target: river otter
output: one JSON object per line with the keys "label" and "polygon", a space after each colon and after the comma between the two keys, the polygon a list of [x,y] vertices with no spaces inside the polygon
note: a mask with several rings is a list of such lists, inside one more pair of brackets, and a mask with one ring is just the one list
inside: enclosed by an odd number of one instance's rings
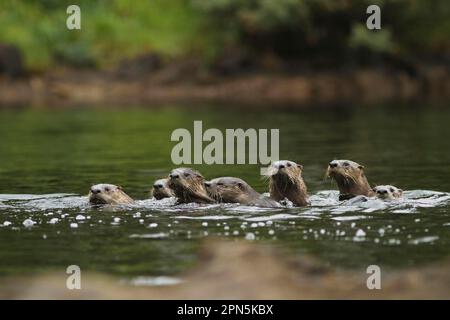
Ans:
{"label": "river otter", "polygon": [[372,189],[378,198],[383,199],[387,199],[391,200],[401,198],[403,194],[403,190],[391,185],[379,185],[381,186],[377,186]]}
{"label": "river otter", "polygon": [[254,190],[250,185],[240,178],[230,177],[219,177],[221,178],[216,178],[210,181],[205,182],[206,189],[210,197],[213,198],[219,202],[232,203],[238,203],[246,205],[266,207],[280,207],[280,204],[269,198],[263,196]]}
{"label": "river otter", "polygon": [[165,198],[169,198],[175,196],[174,192],[168,187],[168,179],[159,179],[154,182],[151,193],[154,198],[158,200]]}
{"label": "river otter", "polygon": [[275,162],[268,168],[269,184],[269,189],[271,198],[277,201],[283,200],[285,197],[289,200],[296,206],[305,206],[309,204],[307,188],[301,175],[303,166],[294,162],[285,160]]}
{"label": "river otter", "polygon": [[205,188],[204,182],[204,178],[199,172],[189,168],[178,168],[173,170],[169,175],[169,180],[168,185],[170,189],[172,189],[175,195],[178,199],[178,203],[189,203],[193,202],[202,203],[215,203],[214,199],[210,198]]}
{"label": "river otter", "polygon": [[339,192],[340,190],[339,200],[346,200],[358,195],[371,196],[375,195],[363,171],[364,167],[356,162],[348,160],[334,160],[329,163],[327,170],[327,176],[335,180],[338,186]]}
{"label": "river otter", "polygon": [[115,205],[120,204],[129,204],[134,202],[132,198],[125,193],[120,186],[109,184],[96,184],[91,187],[88,197],[91,204],[111,204]]}

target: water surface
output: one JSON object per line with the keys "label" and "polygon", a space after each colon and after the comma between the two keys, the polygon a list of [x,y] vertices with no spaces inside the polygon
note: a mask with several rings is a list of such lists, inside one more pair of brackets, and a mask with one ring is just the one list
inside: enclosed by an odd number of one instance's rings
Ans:
{"label": "water surface", "polygon": [[[0,110],[0,275],[50,270],[64,270],[69,264],[78,264],[82,269],[113,273],[129,279],[147,276],[172,276],[193,265],[201,242],[217,237],[276,245],[294,255],[309,253],[335,268],[364,268],[373,263],[392,268],[421,265],[448,257],[450,240],[450,190],[449,167],[450,110],[442,107],[424,106],[391,106],[353,107],[334,109],[314,108],[302,110],[283,109],[247,110],[235,106],[216,108],[203,107],[191,108],[173,106],[153,108],[102,108],[59,110],[38,109]],[[175,143],[170,141],[170,133],[177,128],[192,129],[194,120],[203,120],[203,128],[233,128],[280,129],[280,157],[304,164],[304,177],[313,199],[312,207],[268,209],[228,205],[197,206],[193,205],[174,206],[171,200],[156,202],[148,199],[148,192],[153,181],[166,175],[173,167],[169,156]],[[323,177],[327,163],[334,158],[348,158],[365,165],[370,184],[393,184],[405,190],[405,199],[391,202],[370,199],[340,203],[337,199],[336,185]],[[119,184],[133,197],[140,200],[133,206],[113,209],[95,209],[87,205],[85,196],[91,184],[103,182]],[[243,178],[261,192],[267,191],[267,182],[259,176],[260,165],[194,165],[208,178],[219,176],[237,176]]]}

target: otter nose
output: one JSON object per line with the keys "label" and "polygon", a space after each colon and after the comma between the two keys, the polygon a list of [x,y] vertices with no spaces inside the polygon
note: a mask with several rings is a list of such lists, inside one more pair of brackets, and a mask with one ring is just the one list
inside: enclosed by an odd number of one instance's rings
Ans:
{"label": "otter nose", "polygon": [[179,175],[175,173],[171,173],[169,176],[170,178],[175,179],[179,178]]}
{"label": "otter nose", "polygon": [[100,193],[102,191],[99,189],[91,188],[91,192],[94,194]]}
{"label": "otter nose", "polygon": [[329,163],[329,167],[332,168],[334,168],[338,166],[338,163],[333,161]]}
{"label": "otter nose", "polygon": [[158,184],[154,185],[154,187],[155,189],[162,188],[162,185],[159,185]]}
{"label": "otter nose", "polygon": [[285,168],[285,165],[281,164],[278,166],[278,169],[282,169]]}

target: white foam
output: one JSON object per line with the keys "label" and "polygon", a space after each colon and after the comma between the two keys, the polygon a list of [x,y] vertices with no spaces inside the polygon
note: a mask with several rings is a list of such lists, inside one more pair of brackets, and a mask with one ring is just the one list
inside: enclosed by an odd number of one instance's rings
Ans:
{"label": "white foam", "polygon": [[31,227],[35,225],[36,223],[36,222],[30,219],[25,219],[22,224],[26,227]]}
{"label": "white foam", "polygon": [[149,234],[133,234],[129,236],[129,238],[133,238],[150,239],[159,239],[168,237],[170,235],[167,233],[153,233]]}
{"label": "white foam", "polygon": [[427,236],[423,237],[411,240],[407,243],[414,244],[418,244],[427,243],[431,243],[439,239],[439,236]]}
{"label": "white foam", "polygon": [[141,276],[122,282],[135,286],[163,286],[174,285],[178,284],[182,282],[182,280],[178,278],[164,276],[154,277],[149,277]]}

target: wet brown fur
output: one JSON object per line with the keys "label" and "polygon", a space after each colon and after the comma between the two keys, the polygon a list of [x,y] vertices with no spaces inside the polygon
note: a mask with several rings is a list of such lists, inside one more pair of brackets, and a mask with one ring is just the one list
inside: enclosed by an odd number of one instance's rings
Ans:
{"label": "wet brown fur", "polygon": [[123,204],[129,204],[135,201],[123,191],[122,187],[111,185],[114,187],[107,192],[106,193],[103,189],[101,193],[94,194],[90,190],[88,197],[90,203],[95,205],[110,204],[114,205]]}
{"label": "wet brown fur", "polygon": [[[364,172],[364,167],[356,163],[349,161],[349,166],[344,166],[340,164],[336,167],[332,168],[329,165],[326,172],[327,176],[335,180],[338,186],[340,193],[342,199],[350,198],[358,195],[371,196],[375,195],[372,189],[369,184]],[[344,162],[347,160],[342,160]]]}
{"label": "wet brown fur", "polygon": [[[159,180],[164,180],[163,187],[156,187],[155,184],[153,186],[151,192],[151,194],[155,199],[160,200],[166,198],[175,197],[175,193],[168,187],[168,179],[161,179]],[[159,181],[158,179],[155,183]]]}
{"label": "wet brown fur", "polygon": [[271,199],[264,197],[253,189],[250,185],[240,178],[228,177],[220,177],[212,180],[206,183],[206,188],[210,196],[219,202],[232,203],[238,203],[246,205],[269,207],[279,207],[279,204]]}
{"label": "wet brown fur", "polygon": [[285,167],[284,169],[276,169],[276,174],[270,174],[269,183],[269,189],[271,198],[277,201],[280,201],[286,198],[290,201],[297,206],[305,206],[309,205],[307,189],[305,184],[301,175],[302,171],[302,165],[296,164],[289,167]]}
{"label": "wet brown fur", "polygon": [[168,185],[170,189],[172,189],[175,195],[178,199],[178,203],[214,203],[215,201],[208,194],[205,188],[204,183],[204,178],[198,171],[188,168],[179,168],[172,171],[172,173],[176,171],[179,172],[179,178],[174,179],[169,176],[169,180]]}

